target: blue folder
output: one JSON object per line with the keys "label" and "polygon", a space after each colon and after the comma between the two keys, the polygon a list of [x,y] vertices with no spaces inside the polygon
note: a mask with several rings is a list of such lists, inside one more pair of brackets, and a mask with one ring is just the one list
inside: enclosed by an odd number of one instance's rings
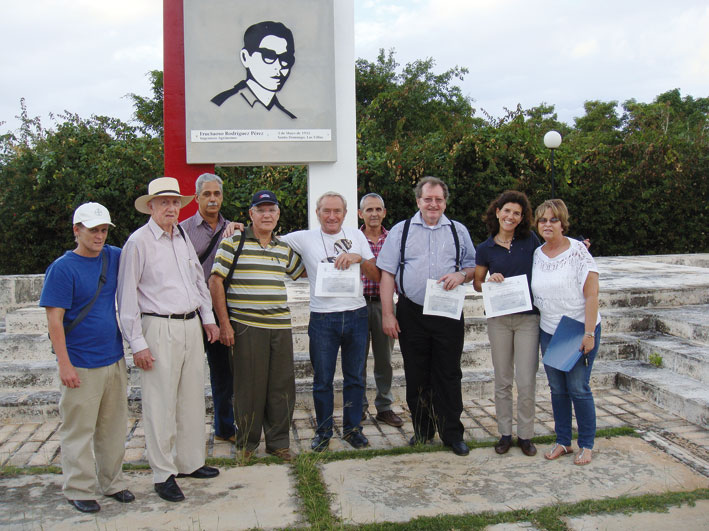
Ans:
{"label": "blue folder", "polygon": [[585,330],[585,324],[563,315],[547,347],[542,360],[544,364],[565,372],[569,372],[576,364],[582,354],[580,349]]}

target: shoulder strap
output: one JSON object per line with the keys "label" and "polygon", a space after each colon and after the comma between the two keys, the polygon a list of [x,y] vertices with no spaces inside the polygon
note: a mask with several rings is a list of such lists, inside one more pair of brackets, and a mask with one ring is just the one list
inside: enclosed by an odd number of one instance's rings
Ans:
{"label": "shoulder strap", "polygon": [[461,270],[460,247],[459,237],[457,231],[455,227],[455,223],[451,219],[451,228],[454,241],[456,250],[456,262],[455,266],[457,271]]}
{"label": "shoulder strap", "polygon": [[402,232],[400,252],[399,271],[400,276],[399,287],[401,294],[405,297],[405,292],[403,282],[404,275],[405,254],[405,250],[406,242],[412,218],[408,218],[405,222]]}
{"label": "shoulder strap", "polygon": [[185,233],[183,229],[180,224],[177,224],[177,227],[180,234],[185,241],[186,241],[186,238]]}
{"label": "shoulder strap", "polygon": [[235,269],[236,263],[237,265],[238,258],[242,251],[244,245],[245,239],[245,230],[241,232],[240,237],[239,243],[233,257],[231,266],[227,275],[223,283],[225,292],[225,296],[228,291],[229,285]]}
{"label": "shoulder strap", "polygon": [[223,231],[226,225],[226,221],[222,226],[215,234],[211,240],[206,250],[199,256],[199,260],[202,265],[210,255],[214,247],[218,242]]}
{"label": "shoulder strap", "polygon": [[69,334],[89,313],[97,298],[103,286],[107,280],[106,275],[108,264],[107,252],[104,248],[101,253],[102,261],[102,267],[97,289],[91,301],[83,308],[79,314],[69,325],[65,327],[65,336]]}

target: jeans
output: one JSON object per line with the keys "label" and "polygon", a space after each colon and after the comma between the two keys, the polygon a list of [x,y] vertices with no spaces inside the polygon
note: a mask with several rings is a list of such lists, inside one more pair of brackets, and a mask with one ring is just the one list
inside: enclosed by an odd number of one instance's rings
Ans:
{"label": "jeans", "polygon": [[[576,415],[578,434],[578,447],[593,449],[596,429],[596,416],[594,400],[589,383],[592,367],[599,347],[601,336],[601,325],[597,324],[595,331],[595,342],[593,350],[587,354],[588,366],[584,365],[583,355],[569,372],[564,372],[544,365],[546,371],[551,392],[552,407],[555,424],[556,442],[561,445],[570,446],[572,437],[572,405]],[[552,335],[540,330],[540,342],[542,357],[551,339]]]}
{"label": "jeans", "polygon": [[210,371],[210,379],[214,409],[214,435],[227,439],[235,434],[235,427],[232,402],[233,390],[232,370],[230,364],[228,347],[219,342],[211,343],[205,342],[207,359]]}
{"label": "jeans", "polygon": [[314,370],[313,395],[317,424],[316,434],[331,438],[333,431],[333,419],[334,399],[333,384],[338,352],[341,348],[341,365],[343,377],[343,436],[355,430],[359,430],[362,412],[362,402],[365,389],[362,374],[365,361],[368,326],[368,315],[367,306],[355,310],[327,313],[311,312],[308,330],[310,359]]}

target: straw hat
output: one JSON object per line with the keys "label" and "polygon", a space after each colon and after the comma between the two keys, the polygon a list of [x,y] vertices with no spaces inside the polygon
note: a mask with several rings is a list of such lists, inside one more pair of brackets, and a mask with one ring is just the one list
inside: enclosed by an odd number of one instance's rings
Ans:
{"label": "straw hat", "polygon": [[135,208],[140,212],[146,214],[151,214],[148,202],[154,198],[159,196],[174,197],[179,197],[181,200],[181,208],[190,203],[194,197],[193,195],[187,196],[181,195],[178,180],[172,177],[160,177],[151,181],[148,186],[148,194],[141,196],[135,200]]}

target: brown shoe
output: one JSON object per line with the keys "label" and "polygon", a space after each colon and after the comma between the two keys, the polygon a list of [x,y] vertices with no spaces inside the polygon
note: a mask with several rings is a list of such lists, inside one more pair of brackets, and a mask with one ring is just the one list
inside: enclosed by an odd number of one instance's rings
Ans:
{"label": "brown shoe", "polygon": [[530,439],[518,439],[518,444],[522,451],[526,456],[534,456],[537,454],[537,450],[535,446]]}
{"label": "brown shoe", "polygon": [[272,455],[281,459],[286,462],[291,462],[294,457],[290,452],[289,448],[279,448],[274,450],[266,449],[266,453]]}
{"label": "brown shoe", "polygon": [[403,426],[403,420],[391,410],[387,410],[389,411],[378,412],[375,418],[378,422],[383,422],[393,427],[399,427]]}
{"label": "brown shoe", "polygon": [[214,440],[217,441],[221,441],[235,443],[236,441],[236,436],[234,435],[229,436],[231,437],[223,437],[215,435],[214,436]]}
{"label": "brown shoe", "polygon": [[502,436],[495,446],[494,448],[496,453],[501,455],[507,453],[511,446],[512,440],[511,436]]}

